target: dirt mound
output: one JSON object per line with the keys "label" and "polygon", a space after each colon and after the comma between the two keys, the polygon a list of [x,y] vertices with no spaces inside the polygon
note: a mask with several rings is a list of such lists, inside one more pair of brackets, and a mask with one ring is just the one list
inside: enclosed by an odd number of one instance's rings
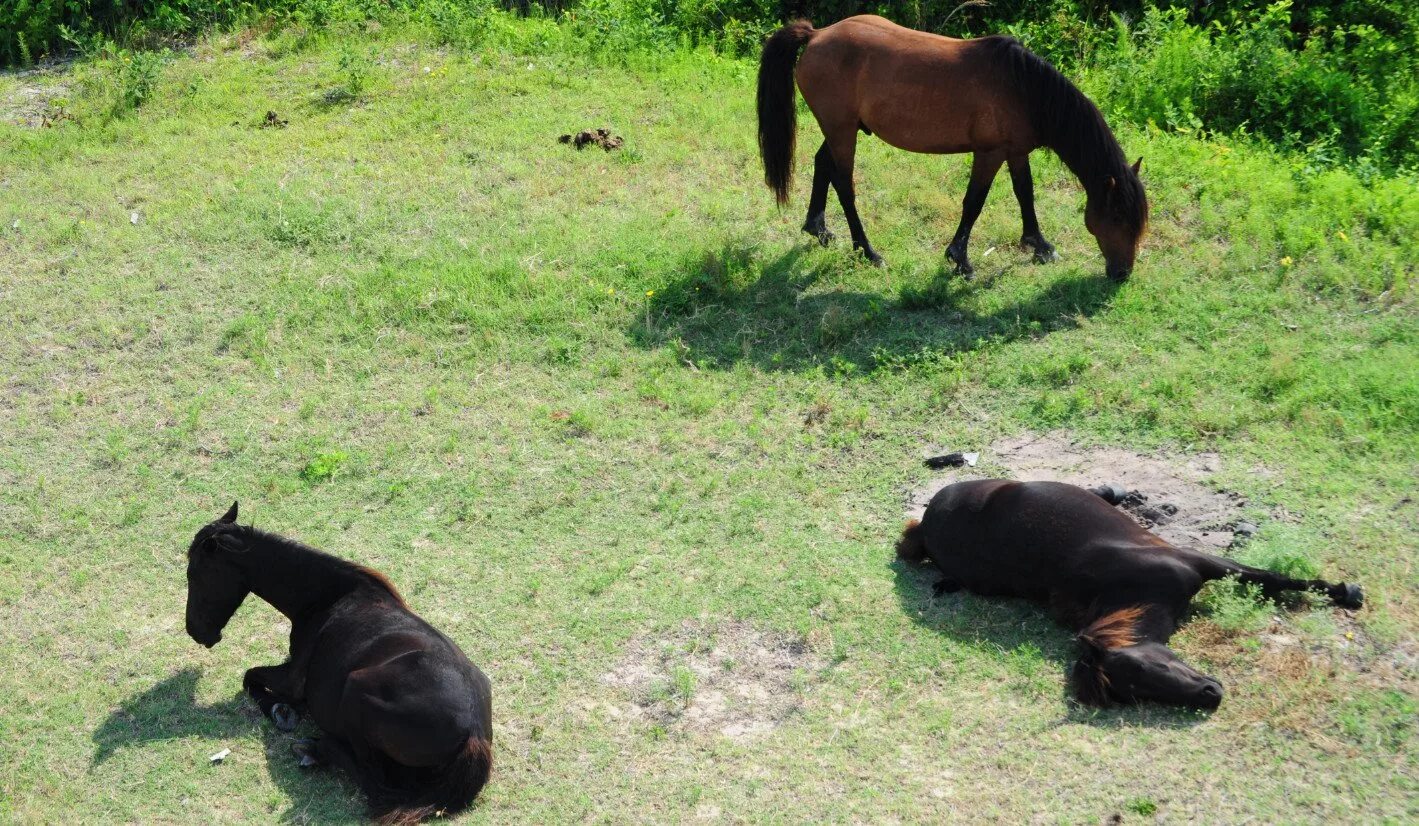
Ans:
{"label": "dirt mound", "polygon": [[620,136],[613,135],[609,128],[601,128],[583,130],[575,134],[565,134],[559,137],[559,142],[565,144],[571,144],[579,151],[589,145],[596,145],[607,151],[620,148],[625,140]]}
{"label": "dirt mound", "polygon": [[826,663],[810,651],[801,638],[759,630],[746,623],[736,622],[710,627],[687,622],[667,633],[632,639],[615,668],[603,675],[602,681],[629,694],[631,716],[669,727],[673,726],[699,733],[716,733],[730,738],[751,737],[769,733],[801,706],[801,689],[821,673]]}
{"label": "dirt mound", "polygon": [[[1212,489],[1202,481],[1217,469],[1217,455],[1208,453],[1164,457],[1145,455],[1114,447],[1082,447],[1062,433],[1004,439],[980,451],[979,467],[948,470],[930,485],[911,491],[907,503],[908,517],[918,518],[933,495],[948,484],[969,479],[1000,476],[1027,481],[1061,481],[1086,487],[1113,486],[1112,499],[1143,526],[1176,545],[1229,548],[1246,502],[1239,494]],[[1255,529],[1243,523],[1241,532]]]}

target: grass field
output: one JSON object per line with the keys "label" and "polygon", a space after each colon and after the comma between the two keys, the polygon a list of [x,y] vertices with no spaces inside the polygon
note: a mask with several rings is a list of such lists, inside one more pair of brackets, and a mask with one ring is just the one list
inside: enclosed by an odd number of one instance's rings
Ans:
{"label": "grass field", "polygon": [[[289,742],[238,696],[242,669],[284,657],[285,621],[251,599],[210,652],[183,633],[184,552],[193,532],[239,498],[243,518],[386,571],[417,610],[456,639],[493,679],[498,769],[467,822],[1106,820],[1412,821],[1419,813],[1416,718],[1419,337],[1415,301],[1419,200],[1414,180],[1360,181],[1247,146],[1152,131],[1119,133],[1130,156],[1142,154],[1154,224],[1131,282],[1112,286],[1082,219],[1083,193],[1053,157],[1035,158],[1041,225],[1065,258],[1039,267],[1014,247],[1019,216],[1002,177],[972,238],[979,278],[965,285],[942,268],[969,166],[964,158],[911,157],[867,138],[859,151],[859,207],[887,271],[860,264],[843,244],[821,251],[798,232],[816,129],[801,121],[795,204],[781,213],[761,183],[752,121],[754,63],[677,53],[610,63],[554,46],[528,54],[440,49],[417,31],[391,27],[337,37],[218,36],[160,68],[141,108],[115,120],[105,67],[83,63],[44,81],[67,85],[71,119],[50,130],[0,124],[0,688],[0,818],[22,822],[345,821],[362,811],[352,785],[295,769]],[[1241,493],[1261,534],[1238,555],[1363,584],[1369,604],[1352,620],[1325,606],[1272,609],[1216,588],[1175,646],[1229,690],[1218,713],[1078,709],[1062,693],[1070,638],[1033,607],[958,595],[932,600],[928,577],[892,562],[906,490],[930,479],[921,457],[1049,430],[1163,456],[1219,453],[1213,484]],[[780,712],[728,733],[695,717],[711,686],[735,706],[738,687],[768,695]],[[557,135],[606,124],[627,139],[621,151],[572,151]],[[0,76],[0,101],[22,97],[34,76]]]}

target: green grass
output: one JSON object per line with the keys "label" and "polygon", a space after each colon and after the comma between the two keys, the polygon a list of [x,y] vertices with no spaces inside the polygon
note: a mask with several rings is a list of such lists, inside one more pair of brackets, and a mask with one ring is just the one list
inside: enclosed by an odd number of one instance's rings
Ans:
{"label": "green grass", "polygon": [[[965,159],[909,156],[866,138],[859,151],[859,204],[887,271],[861,265],[843,245],[820,251],[798,232],[816,131],[803,121],[794,207],[776,212],[754,154],[751,63],[680,53],[602,64],[559,49],[529,54],[447,51],[404,29],[338,37],[216,38],[166,65],[136,112],[114,119],[102,90],[73,97],[75,120],[47,130],[0,126],[0,572],[0,688],[0,815],[17,821],[338,821],[361,811],[349,784],[295,770],[288,742],[237,696],[242,669],[283,657],[285,625],[267,605],[250,602],[209,652],[183,634],[184,552],[194,530],[240,498],[244,518],[386,571],[417,610],[459,641],[494,680],[498,771],[469,822],[676,821],[701,816],[791,821],[1100,820],[1115,814],[1220,820],[1408,819],[1419,805],[1414,769],[1415,536],[1419,365],[1413,279],[1419,207],[1413,179],[1360,184],[1341,170],[1300,175],[1289,157],[1156,132],[1122,131],[1130,155],[1142,154],[1155,222],[1132,281],[1114,287],[1082,222],[1082,194],[1055,159],[1036,158],[1041,222],[1065,259],[1039,268],[1013,247],[1019,216],[1002,178],[972,239],[980,278],[967,286],[942,268],[968,171]],[[1002,435],[1054,429],[1143,450],[1220,452],[1216,483],[1244,494],[1264,528],[1248,555],[1364,584],[1369,602],[1354,624],[1325,609],[1277,609],[1298,648],[1280,655],[1262,644],[1252,610],[1225,593],[1176,639],[1184,655],[1225,682],[1229,698],[1211,717],[1151,708],[1089,713],[1064,701],[1069,636],[1029,606],[959,596],[932,601],[926,578],[891,563],[905,489],[930,478],[918,460],[931,448],[975,449]],[[767,736],[733,740],[608,712],[629,700],[603,679],[630,643],[689,621],[710,629],[736,620],[800,638],[830,666],[799,681],[802,709]],[[571,151],[557,135],[606,123],[628,139],[621,152]],[[699,689],[684,667],[658,689],[683,701]],[[290,126],[258,128],[270,109]]]}

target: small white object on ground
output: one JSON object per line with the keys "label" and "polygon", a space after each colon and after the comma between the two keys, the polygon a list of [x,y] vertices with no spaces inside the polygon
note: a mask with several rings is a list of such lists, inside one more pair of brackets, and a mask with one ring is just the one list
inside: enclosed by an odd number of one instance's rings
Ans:
{"label": "small white object on ground", "polygon": [[224,749],[210,756],[210,762],[215,763],[221,763],[230,753],[230,748],[224,748]]}
{"label": "small white object on ground", "polygon": [[967,465],[972,467],[976,466],[979,457],[979,453],[964,453],[963,457]]}
{"label": "small white object on ground", "polygon": [[135,211],[130,213],[130,220],[131,224],[135,225],[139,224],[140,216],[138,212]]}
{"label": "small white object on ground", "polygon": [[982,259],[986,258],[996,250],[996,247],[992,246],[987,248],[981,256]]}

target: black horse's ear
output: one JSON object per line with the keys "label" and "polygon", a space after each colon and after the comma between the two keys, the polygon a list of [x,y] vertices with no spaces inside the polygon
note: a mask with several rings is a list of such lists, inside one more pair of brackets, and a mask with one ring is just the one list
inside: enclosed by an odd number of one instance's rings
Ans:
{"label": "black horse's ear", "polygon": [[1141,165],[1143,159],[1141,155],[1137,160],[1132,166],[1132,170],[1134,173],[1136,175],[1140,173]]}
{"label": "black horse's ear", "polygon": [[1114,176],[1108,176],[1106,179],[1106,184],[1109,191],[1112,192],[1115,188],[1117,184],[1116,180]]}
{"label": "black horse's ear", "polygon": [[238,515],[238,502],[234,501],[229,510],[217,521],[224,523],[235,523]]}
{"label": "black horse's ear", "polygon": [[246,551],[248,546],[242,531],[237,530],[233,531],[217,533],[211,537],[211,543],[217,548],[223,551],[238,553]]}

